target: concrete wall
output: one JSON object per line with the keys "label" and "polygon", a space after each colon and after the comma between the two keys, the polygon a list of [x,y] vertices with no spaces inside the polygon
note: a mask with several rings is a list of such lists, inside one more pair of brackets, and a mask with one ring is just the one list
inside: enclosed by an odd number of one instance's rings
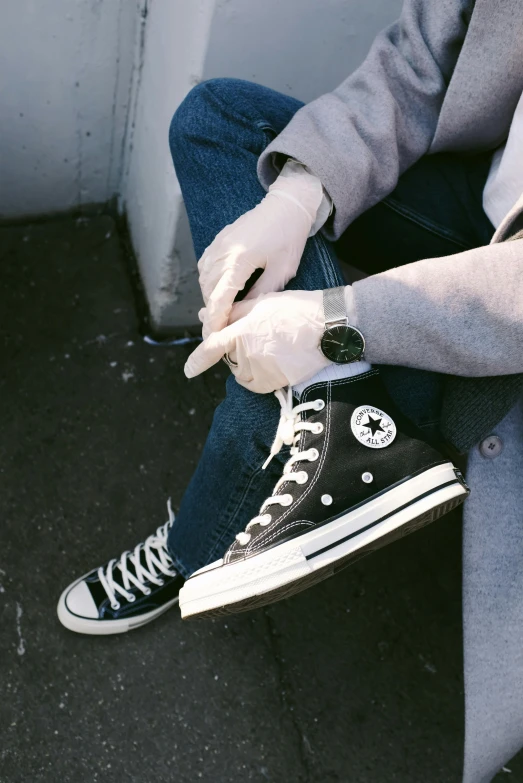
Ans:
{"label": "concrete wall", "polygon": [[136,0],[2,0],[0,27],[0,219],[65,210],[87,203],[107,201],[118,191],[121,175],[123,146],[133,59],[136,21],[138,17]]}
{"label": "concrete wall", "polygon": [[143,56],[142,80],[137,91],[136,121],[128,177],[123,192],[133,238],[155,326],[168,332],[195,323],[200,300],[196,279],[195,262],[185,211],[170,159],[167,141],[167,131],[171,115],[188,90],[199,80],[220,76],[232,76],[259,82],[307,101],[334,87],[362,61],[376,32],[397,17],[403,0],[287,0],[195,0],[173,3],[168,0],[154,0],[150,6]]}
{"label": "concrete wall", "polygon": [[2,0],[0,30],[0,219],[65,210],[94,202],[104,202],[118,194],[120,210],[126,212],[155,327],[169,332],[196,323],[200,303],[192,244],[183,202],[170,159],[167,136],[171,116],[190,88],[204,79],[220,76],[242,77],[270,86],[307,101],[332,88],[361,62],[376,31],[398,15],[401,0],[165,0]]}
{"label": "concrete wall", "polygon": [[136,56],[137,64],[133,89],[134,101],[131,111],[124,180],[122,184],[121,209],[127,213],[132,238],[154,323],[157,327],[167,329],[196,323],[200,301],[194,273],[194,255],[181,194],[173,169],[168,144],[168,130],[173,113],[191,87],[203,79],[203,70],[215,0],[153,0],[147,4],[147,15],[143,22]]}
{"label": "concrete wall", "polygon": [[362,62],[376,33],[399,15],[403,0],[262,0],[217,0],[205,66],[205,77],[228,76],[243,78],[266,85],[307,102],[337,85]]}

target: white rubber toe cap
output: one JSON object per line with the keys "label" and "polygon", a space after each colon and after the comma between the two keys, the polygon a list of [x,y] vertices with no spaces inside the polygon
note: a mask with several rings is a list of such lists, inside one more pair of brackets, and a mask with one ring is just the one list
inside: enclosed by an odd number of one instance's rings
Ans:
{"label": "white rubber toe cap", "polygon": [[208,565],[203,567],[192,574],[191,578],[206,572],[217,568],[223,566],[224,562],[222,557],[222,559],[215,561]]}
{"label": "white rubber toe cap", "polygon": [[92,619],[98,619],[98,610],[93,598],[85,581],[79,581],[65,596],[65,605],[68,610],[77,616]]}

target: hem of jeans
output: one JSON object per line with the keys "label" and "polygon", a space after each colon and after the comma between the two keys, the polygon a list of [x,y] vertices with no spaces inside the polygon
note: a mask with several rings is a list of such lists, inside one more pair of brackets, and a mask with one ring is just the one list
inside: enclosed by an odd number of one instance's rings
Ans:
{"label": "hem of jeans", "polygon": [[382,204],[403,217],[415,223],[422,228],[441,238],[451,242],[464,250],[470,250],[473,246],[471,243],[458,236],[448,229],[395,200],[389,197],[383,200]]}
{"label": "hem of jeans", "polygon": [[177,573],[179,574],[186,580],[190,577],[194,570],[188,569],[185,565],[175,554],[167,545],[168,552],[174,564],[174,567]]}
{"label": "hem of jeans", "polygon": [[[224,537],[235,521],[247,494],[252,485],[253,481],[258,477],[263,469],[262,467],[255,468],[245,486],[240,498],[236,504],[227,526],[226,526],[213,538],[212,543],[211,551],[216,552],[223,541]],[[246,520],[244,525],[240,530],[244,530],[249,520]],[[210,556],[206,564],[214,561]],[[222,555],[218,555],[218,558],[225,554],[223,550]],[[218,559],[215,556],[214,559]]]}
{"label": "hem of jeans", "polygon": [[253,481],[261,472],[262,468],[256,468],[252,473],[237,503],[235,504],[228,523],[213,537],[210,533],[211,544],[208,556],[205,561],[190,569],[170,546],[167,540],[167,549],[177,571],[187,580],[196,570],[204,567],[215,560],[220,558],[226,552],[216,555],[222,542],[224,537],[236,518],[247,493],[251,486]]}

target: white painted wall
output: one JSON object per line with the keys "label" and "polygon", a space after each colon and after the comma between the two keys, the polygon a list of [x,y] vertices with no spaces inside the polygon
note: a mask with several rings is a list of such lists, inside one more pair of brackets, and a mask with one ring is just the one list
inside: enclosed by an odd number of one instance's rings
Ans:
{"label": "white painted wall", "polygon": [[120,181],[124,135],[131,78],[136,21],[138,17],[136,0],[1,0],[0,37],[0,219],[65,210],[87,203],[108,201],[117,191]]}
{"label": "white painted wall", "polygon": [[243,78],[266,85],[307,102],[337,85],[363,61],[377,32],[398,17],[403,0],[262,0],[217,0],[205,66],[205,77],[224,76]]}
{"label": "white painted wall", "polygon": [[167,131],[172,113],[194,83],[202,79],[229,76],[253,80],[307,101],[334,87],[362,61],[376,32],[397,17],[403,0],[243,0],[152,0],[147,28],[142,79],[137,95],[136,123],[127,179],[123,192],[133,239],[155,325],[167,331],[197,323],[197,311],[200,305],[192,246],[183,204],[171,163],[167,140]]}
{"label": "white painted wall", "polygon": [[170,330],[174,327],[196,323],[200,299],[194,274],[194,255],[181,194],[173,169],[168,143],[168,130],[172,116],[190,88],[201,80],[215,0],[153,0],[148,3],[148,14],[142,34],[142,45],[137,53],[138,64],[135,72],[134,93],[121,202],[121,208],[126,211],[132,238],[155,326]]}
{"label": "white painted wall", "polygon": [[0,41],[0,219],[65,210],[90,203],[105,202],[118,193],[120,209],[127,212],[133,241],[155,325],[167,331],[194,324],[200,302],[191,240],[180,191],[171,163],[167,134],[172,115],[191,87],[203,79],[221,76],[239,77],[265,84],[307,101],[332,88],[361,62],[375,33],[399,14],[400,0],[170,0],[1,0]]}

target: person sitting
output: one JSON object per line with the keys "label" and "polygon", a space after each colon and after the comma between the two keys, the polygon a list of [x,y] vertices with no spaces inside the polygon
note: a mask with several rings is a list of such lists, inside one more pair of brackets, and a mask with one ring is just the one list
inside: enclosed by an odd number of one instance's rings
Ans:
{"label": "person sitting", "polygon": [[[523,6],[515,0],[495,4],[480,0],[406,0],[400,19],[378,35],[364,63],[336,89],[305,106],[297,100],[258,85],[234,79],[215,79],[196,86],[176,111],[170,129],[171,152],[188,213],[200,273],[204,341],[187,360],[186,375],[193,377],[224,358],[231,369],[226,398],[218,407],[197,469],[175,514],[143,543],[74,581],[59,598],[59,619],[69,629],[88,634],[118,633],[146,624],[180,601],[185,617],[253,608],[305,588],[380,545],[433,520],[465,499],[469,491],[456,464],[457,453],[468,454],[467,481],[473,491],[464,506],[464,620],[466,715],[465,783],[486,783],[523,744],[523,675],[520,663],[523,644],[523,388]],[[342,273],[343,258],[367,275],[349,286]]]}

